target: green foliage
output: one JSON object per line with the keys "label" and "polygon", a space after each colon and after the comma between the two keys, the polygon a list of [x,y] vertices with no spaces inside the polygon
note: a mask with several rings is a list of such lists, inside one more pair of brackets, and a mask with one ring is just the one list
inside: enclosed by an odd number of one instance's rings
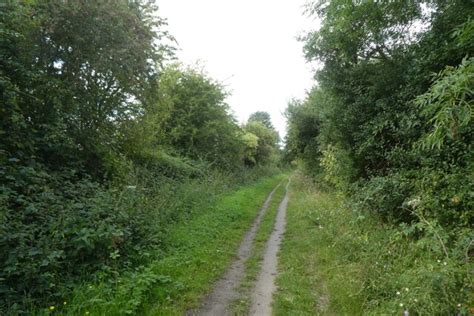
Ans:
{"label": "green foliage", "polygon": [[[137,252],[157,244],[155,231],[150,225],[150,215],[127,209],[132,205],[123,205],[119,209],[116,193],[97,182],[110,173],[123,174],[131,170],[130,163],[120,157],[117,136],[124,118],[139,112],[144,105],[137,101],[145,94],[149,80],[159,71],[154,64],[164,58],[157,53],[166,48],[154,42],[163,34],[158,30],[163,21],[152,16],[149,5],[141,2],[130,3],[126,1],[87,3],[54,1],[50,2],[13,2],[2,6],[0,14],[0,54],[3,62],[0,66],[0,89],[3,97],[0,120],[0,175],[1,193],[0,221],[1,239],[0,275],[1,281],[0,309],[21,313],[26,305],[33,305],[42,300],[58,299],[81,277],[98,271],[126,266],[135,263]],[[151,239],[148,246],[134,239]],[[130,203],[135,203],[137,199],[129,198]]]}
{"label": "green foliage", "polygon": [[269,113],[262,111],[258,111],[251,114],[248,119],[248,122],[259,122],[266,126],[269,129],[274,130]]}
{"label": "green foliage", "polygon": [[329,184],[339,189],[343,190],[350,181],[352,177],[351,171],[353,172],[350,159],[347,152],[340,148],[330,145],[322,150],[321,155],[319,162],[323,170],[323,179]]}
{"label": "green foliage", "polygon": [[[76,288],[63,313],[67,315],[83,314],[88,311],[91,315],[107,313],[116,315],[135,314],[151,315],[158,314],[181,314],[198,305],[201,298],[212,287],[212,283],[220,276],[234,255],[234,251],[248,227],[255,217],[255,211],[260,207],[270,191],[282,180],[282,175],[267,177],[254,183],[225,194],[216,194],[228,180],[221,174],[216,174],[214,180],[196,186],[196,182],[187,184],[180,198],[184,198],[193,204],[187,205],[186,211],[188,219],[166,227],[162,242],[163,246],[156,252],[149,252],[151,260],[143,262],[141,266],[118,275]],[[242,177],[247,177],[247,181],[258,176],[256,169],[249,173],[241,173]],[[180,203],[180,199],[171,197],[169,202]]]}
{"label": "green foliage", "polygon": [[2,59],[10,61],[2,65],[1,74],[2,95],[8,96],[2,109],[2,148],[8,156],[29,159],[32,155],[50,168],[68,165],[84,168],[90,173],[100,177],[115,171],[106,158],[118,154],[117,134],[121,125],[127,117],[138,115],[143,109],[149,83],[159,72],[155,64],[163,61],[167,48],[157,40],[167,35],[160,31],[163,21],[152,14],[152,8],[147,3],[120,1],[115,3],[109,2],[85,3],[53,1],[47,3],[31,2],[13,3],[2,7],[2,33],[9,34],[2,44]]}
{"label": "green foliage", "polygon": [[279,137],[277,132],[273,129],[269,128],[263,123],[257,120],[249,121],[243,128],[246,133],[251,133],[257,137],[257,146],[252,153],[255,156],[247,158],[248,163],[249,162],[255,161],[256,164],[266,164],[277,161],[276,160],[278,141]]}
{"label": "green foliage", "polygon": [[229,108],[225,101],[227,94],[222,86],[197,69],[189,68],[184,68],[179,65],[172,65],[162,73],[158,82],[158,101],[155,108],[150,110],[151,115],[155,114],[153,119],[157,121],[155,142],[160,145],[173,147],[181,154],[196,160],[203,160],[221,167],[234,168],[239,165],[242,147],[240,135],[240,130],[229,112]]}
{"label": "green foliage", "polygon": [[[175,65],[162,67],[173,55],[173,48],[167,45],[172,39],[163,29],[166,22],[156,14],[156,6],[150,1],[11,1],[0,6],[0,93],[2,97],[0,118],[0,314],[42,314],[37,306],[56,305],[82,283],[105,282],[104,293],[112,290],[119,275],[126,273],[141,275],[134,288],[123,288],[122,298],[131,295],[125,310],[135,310],[152,284],[167,281],[161,274],[156,275],[141,267],[160,257],[169,228],[177,222],[190,218],[193,210],[209,205],[217,195],[243,183],[247,183],[276,170],[273,166],[260,166],[250,170],[242,162],[244,147],[243,132],[234,121],[225,102],[227,94],[221,85],[199,70]],[[247,146],[255,146],[256,137],[247,140]]]}
{"label": "green foliage", "polygon": [[[22,170],[22,175],[29,181],[35,181],[38,186],[26,185],[17,179],[16,185],[29,188],[29,195],[17,195],[13,191],[2,192],[0,199],[5,202],[15,197],[16,209],[9,204],[2,203],[0,229],[0,249],[2,253],[0,276],[2,280],[0,308],[1,312],[21,313],[26,311],[27,306],[46,305],[68,300],[71,292],[80,283],[105,282],[102,294],[108,293],[119,275],[132,273],[135,268],[140,276],[147,274],[140,267],[160,258],[162,252],[169,247],[171,240],[168,231],[175,223],[194,217],[201,209],[209,208],[219,195],[242,183],[248,183],[276,171],[272,169],[241,170],[238,175],[211,172],[196,179],[172,179],[150,173],[149,169],[137,169],[135,173],[128,175],[128,185],[106,189],[89,179],[77,180],[78,173],[53,175],[44,173],[38,174],[33,170]],[[137,283],[130,289],[134,295],[125,294],[121,297],[134,305],[132,296],[139,295],[140,305],[150,285],[157,283],[154,276],[150,281],[143,279],[144,290]],[[21,213],[16,210],[25,208]]]}
{"label": "green foliage", "polygon": [[[472,137],[472,58],[466,57],[472,22],[467,11],[473,6],[459,0],[447,5],[443,3],[427,4],[430,10],[422,10],[422,3],[368,2],[352,3],[341,1],[317,1],[308,9],[322,19],[322,28],[307,35],[305,50],[308,59],[318,59],[325,64],[316,75],[319,85],[310,92],[305,100],[291,103],[287,111],[289,126],[286,148],[292,159],[301,158],[309,171],[318,178],[341,188],[358,181],[357,196],[365,207],[377,210],[395,220],[412,220],[401,210],[404,201],[411,196],[415,196],[429,174],[461,174],[469,171],[472,166],[472,149],[469,141]],[[412,30],[412,23],[421,23],[425,27],[421,30]],[[434,71],[438,74],[432,84],[430,77]],[[417,171],[421,168],[429,170],[428,174]],[[429,213],[441,213],[433,209]],[[454,192],[455,183],[450,181]]]}
{"label": "green foliage", "polygon": [[[289,103],[285,113],[287,119],[288,131],[286,138],[286,159],[293,160],[302,155],[306,158],[312,157],[316,157],[320,154],[317,149],[317,143],[316,136],[319,132],[320,122],[314,108],[309,105],[309,102],[302,103],[296,100]],[[305,159],[310,164],[313,160],[311,159]]]}
{"label": "green foliage", "polygon": [[279,290],[276,294],[274,311],[276,315],[321,313],[339,315],[388,315],[401,314],[407,309],[410,314],[423,315],[455,314],[469,315],[473,300],[470,276],[471,265],[468,256],[473,236],[472,230],[465,228],[447,229],[434,220],[430,220],[419,213],[422,203],[412,200],[409,207],[417,211],[419,221],[409,224],[381,224],[378,218],[369,215],[364,211],[355,211],[344,203],[345,197],[332,191],[326,192],[318,191],[310,181],[299,175],[294,177],[290,191],[287,233],[282,245],[281,259],[282,271],[277,280]]}
{"label": "green foliage", "polygon": [[431,148],[435,147],[441,148],[446,139],[458,140],[462,135],[466,135],[466,129],[470,128],[472,131],[472,126],[469,126],[474,115],[473,109],[474,99],[474,58],[465,58],[457,68],[448,66],[444,69],[436,76],[436,80],[428,91],[422,95],[418,96],[415,101],[416,105],[422,108],[422,113],[428,118],[427,123],[429,126],[433,126],[432,131],[421,140],[425,146]]}
{"label": "green foliage", "polygon": [[394,221],[409,221],[412,217],[409,211],[402,207],[409,199],[413,191],[413,181],[408,174],[397,174],[399,173],[384,177],[373,177],[367,181],[362,181],[353,187],[354,208],[361,210],[369,210],[378,213],[383,219]]}
{"label": "green foliage", "polygon": [[[242,127],[245,133],[243,137],[245,142],[244,153],[244,162],[248,165],[276,164],[277,156],[279,153],[279,145],[280,138],[278,133],[272,125],[270,115],[266,112],[258,111],[251,114],[246,124]],[[255,146],[255,139],[257,143]]]}
{"label": "green foliage", "polygon": [[[466,298],[471,286],[465,279],[471,262],[467,258],[472,251],[472,201],[473,139],[472,116],[473,93],[472,22],[473,3],[464,1],[423,1],[419,2],[375,1],[315,1],[309,5],[309,12],[319,16],[322,26],[304,37],[306,59],[321,61],[322,67],[315,73],[318,84],[303,100],[290,103],[287,112],[289,127],[285,151],[291,159],[302,160],[307,171],[321,188],[335,187],[348,193],[351,209],[358,216],[353,223],[342,223],[353,215],[334,211],[332,226],[341,228],[313,241],[316,245],[334,243],[335,249],[318,253],[330,262],[340,262],[342,279],[333,281],[334,288],[328,290],[335,300],[334,314],[392,314],[402,312],[399,303],[418,314],[467,314],[466,306],[472,306],[472,298]],[[344,291],[345,282],[351,274],[345,272],[346,267],[353,274],[363,275]],[[351,300],[344,297],[354,293],[361,304],[354,310],[350,308]],[[415,297],[401,291],[405,286],[412,291],[416,288]],[[383,269],[371,262],[372,258],[388,267]],[[395,256],[389,259],[381,252],[389,250]],[[324,277],[338,279],[329,269]],[[370,274],[364,272],[364,267],[370,267]],[[337,309],[338,303],[348,309]],[[393,296],[398,291],[404,295]]]}
{"label": "green foliage", "polygon": [[242,136],[242,140],[244,144],[244,158],[243,156],[244,162],[248,165],[256,165],[257,163],[256,158],[257,154],[259,137],[254,134],[249,132],[245,132]]}

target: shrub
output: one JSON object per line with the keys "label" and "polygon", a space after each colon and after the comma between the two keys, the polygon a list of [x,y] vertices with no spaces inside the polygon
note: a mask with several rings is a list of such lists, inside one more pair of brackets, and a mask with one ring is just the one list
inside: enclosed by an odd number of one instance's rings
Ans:
{"label": "shrub", "polygon": [[323,170],[323,176],[324,180],[333,186],[339,189],[345,189],[351,181],[353,176],[353,171],[352,167],[351,160],[348,155],[348,152],[342,149],[332,145],[328,145],[325,149],[322,150],[322,156],[320,159],[320,164]]}
{"label": "shrub", "polygon": [[410,212],[402,207],[404,202],[412,195],[413,185],[407,173],[394,173],[384,177],[373,177],[366,181],[360,181],[354,184],[351,189],[352,195],[352,199],[356,208],[360,210],[368,210],[377,213],[386,220],[403,221],[408,221],[412,219]]}

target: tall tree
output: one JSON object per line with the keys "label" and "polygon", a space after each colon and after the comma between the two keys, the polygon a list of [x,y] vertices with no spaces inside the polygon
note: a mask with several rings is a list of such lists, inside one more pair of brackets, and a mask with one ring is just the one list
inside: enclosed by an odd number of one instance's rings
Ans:
{"label": "tall tree", "polygon": [[271,118],[268,112],[260,111],[258,111],[251,114],[248,119],[248,122],[259,122],[266,126],[268,128],[274,130],[274,128],[271,121]]}
{"label": "tall tree", "polygon": [[252,113],[243,128],[246,133],[256,136],[257,140],[257,146],[253,152],[254,156],[251,160],[258,164],[264,164],[274,160],[278,150],[278,144],[280,139],[277,131],[273,127],[270,116],[267,112],[260,112]]}
{"label": "tall tree", "polygon": [[[2,7],[2,26],[9,35],[19,33],[18,37],[9,36],[2,49],[2,57],[15,63],[25,70],[23,79],[16,75],[16,69],[6,64],[2,64],[2,77],[10,84],[2,86],[7,94],[13,88],[18,97],[7,99],[7,102],[14,102],[15,114],[2,115],[7,125],[11,115],[22,118],[26,132],[36,141],[36,155],[53,168],[76,161],[87,167],[90,172],[104,172],[105,157],[118,150],[115,136],[121,123],[131,116],[138,116],[143,110],[150,85],[159,72],[158,66],[171,50],[159,40],[167,35],[161,29],[164,22],[153,14],[154,7],[146,1],[110,1],[89,2],[65,1],[31,2],[14,3]],[[18,129],[4,125],[4,132],[9,154],[15,155],[12,141],[16,135],[10,135]],[[11,110],[14,105],[7,105]]]}
{"label": "tall tree", "polygon": [[210,78],[200,70],[175,64],[168,67],[159,80],[159,97],[155,111],[158,124],[157,139],[158,143],[165,146],[169,146],[181,154],[194,159],[202,159],[208,162],[217,164],[222,167],[234,167],[239,163],[243,144],[240,135],[241,131],[229,111],[229,107],[225,101],[227,94],[222,85]]}
{"label": "tall tree", "polygon": [[78,278],[78,274],[89,275],[107,266],[107,255],[113,246],[112,239],[128,230],[138,237],[141,226],[131,221],[124,225],[125,212],[113,212],[110,203],[94,208],[94,199],[106,190],[96,182],[106,181],[106,175],[111,171],[115,172],[123,156],[120,145],[123,122],[141,116],[151,96],[149,90],[158,75],[167,50],[161,43],[165,33],[160,30],[163,24],[147,1],[52,1],[6,1],[0,7],[0,127],[0,314],[25,314],[25,307],[58,299]]}

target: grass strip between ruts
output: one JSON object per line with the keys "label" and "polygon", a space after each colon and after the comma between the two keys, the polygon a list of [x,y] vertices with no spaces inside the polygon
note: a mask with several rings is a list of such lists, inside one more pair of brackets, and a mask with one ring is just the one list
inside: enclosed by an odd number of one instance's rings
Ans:
{"label": "grass strip between ruts", "polygon": [[239,287],[240,298],[236,301],[232,303],[232,311],[237,315],[245,315],[249,312],[251,301],[251,292],[255,284],[257,278],[260,271],[266,244],[274,228],[278,208],[287,190],[285,189],[287,181],[284,181],[277,190],[274,195],[267,211],[263,218],[258,231],[255,237],[251,253],[251,255],[246,264],[245,275]]}

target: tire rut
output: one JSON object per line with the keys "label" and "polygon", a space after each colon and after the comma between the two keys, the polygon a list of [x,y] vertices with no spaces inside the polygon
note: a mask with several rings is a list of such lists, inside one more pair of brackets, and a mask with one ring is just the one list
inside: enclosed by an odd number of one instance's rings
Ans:
{"label": "tire rut", "polygon": [[264,215],[268,208],[274,193],[282,183],[280,183],[271,191],[259,212],[251,227],[245,235],[239,247],[237,254],[237,258],[226,271],[221,279],[216,282],[212,291],[204,300],[200,308],[196,310],[188,311],[185,315],[202,315],[219,316],[232,315],[231,311],[228,309],[231,302],[239,298],[239,294],[237,288],[241,282],[245,274],[245,263],[250,257],[254,239]]}
{"label": "tire rut", "polygon": [[288,187],[290,182],[287,183],[285,195],[279,206],[273,231],[268,239],[259,276],[258,277],[251,295],[251,305],[249,315],[263,316],[272,314],[272,308],[273,294],[276,290],[275,279],[277,275],[278,261],[278,255],[286,224],[286,211],[289,199],[288,194]]}

